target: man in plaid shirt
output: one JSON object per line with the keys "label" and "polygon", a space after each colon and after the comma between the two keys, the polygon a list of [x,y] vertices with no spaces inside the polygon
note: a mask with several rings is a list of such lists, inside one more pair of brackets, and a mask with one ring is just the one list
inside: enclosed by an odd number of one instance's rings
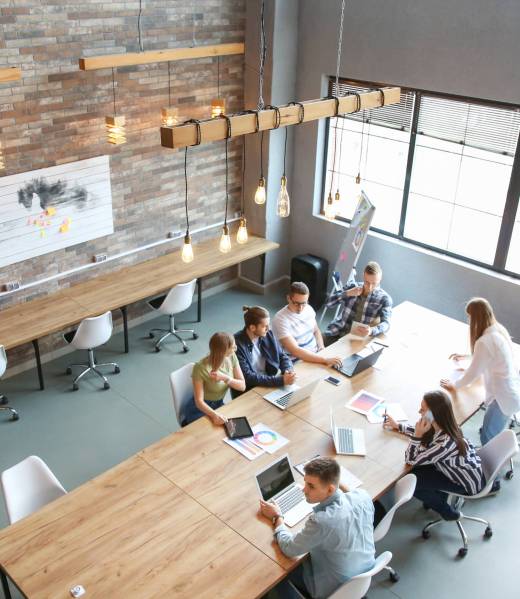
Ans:
{"label": "man in plaid shirt", "polygon": [[[365,266],[362,283],[350,280],[341,291],[333,293],[326,304],[329,308],[341,303],[342,309],[338,316],[328,326],[323,336],[326,347],[349,332],[361,336],[376,336],[389,330],[393,302],[391,296],[379,287],[382,276],[382,269],[378,263],[371,261]],[[354,322],[359,323],[353,326]]]}

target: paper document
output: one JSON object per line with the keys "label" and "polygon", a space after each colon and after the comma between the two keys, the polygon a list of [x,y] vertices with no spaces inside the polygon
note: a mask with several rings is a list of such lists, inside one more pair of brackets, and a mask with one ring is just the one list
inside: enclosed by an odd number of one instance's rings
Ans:
{"label": "paper document", "polygon": [[250,438],[234,439],[225,438],[222,440],[250,460],[253,460],[265,453],[263,449],[254,444]]}
{"label": "paper document", "polygon": [[270,454],[274,453],[290,441],[263,423],[259,423],[252,427],[254,436],[249,439],[258,447]]}
{"label": "paper document", "polygon": [[403,421],[408,421],[407,416],[402,407],[399,403],[389,403],[385,401],[374,407],[371,411],[367,413],[367,418],[370,423],[383,423],[385,411],[386,409],[387,414],[393,418],[396,422]]}

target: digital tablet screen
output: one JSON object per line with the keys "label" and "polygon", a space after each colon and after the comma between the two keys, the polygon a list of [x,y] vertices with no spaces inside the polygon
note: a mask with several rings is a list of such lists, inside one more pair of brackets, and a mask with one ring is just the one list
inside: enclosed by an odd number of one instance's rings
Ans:
{"label": "digital tablet screen", "polygon": [[246,417],[237,417],[235,418],[230,418],[225,424],[226,433],[230,439],[236,439],[250,437],[254,434]]}

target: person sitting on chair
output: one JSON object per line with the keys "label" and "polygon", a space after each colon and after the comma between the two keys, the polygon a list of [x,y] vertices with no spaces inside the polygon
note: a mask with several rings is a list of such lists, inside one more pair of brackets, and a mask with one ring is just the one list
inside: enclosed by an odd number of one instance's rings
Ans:
{"label": "person sitting on chair", "polygon": [[371,261],[366,265],[363,275],[363,282],[356,282],[350,279],[341,291],[335,292],[331,295],[326,304],[328,308],[341,304],[342,308],[339,314],[328,326],[324,334],[325,347],[330,345],[344,335],[350,332],[360,336],[376,336],[382,333],[386,333],[389,329],[393,302],[389,294],[379,287],[382,277],[382,269],[378,263]]}
{"label": "person sitting on chair", "polygon": [[328,366],[341,365],[342,357],[325,357],[316,353],[324,349],[324,344],[322,334],[316,322],[316,314],[309,302],[309,290],[306,284],[302,282],[292,282],[287,297],[288,304],[276,313],[273,319],[272,329],[275,335],[284,349],[294,361],[298,359],[308,362],[322,364]]}
{"label": "person sitting on chair", "polygon": [[269,329],[269,312],[261,307],[248,307],[243,307],[245,327],[235,334],[236,350],[238,360],[244,375],[247,390],[257,386],[277,387],[294,383],[295,375],[292,362]]}
{"label": "person sitting on chair", "polygon": [[235,353],[236,347],[234,338],[231,334],[224,332],[217,332],[212,335],[209,342],[210,354],[195,364],[192,371],[192,377],[194,396],[193,401],[188,405],[185,416],[184,424],[188,424],[203,416],[207,416],[214,424],[221,425],[226,422],[226,418],[220,414],[216,410],[223,405],[224,397],[229,387],[240,392],[245,390],[245,384],[244,377]]}
{"label": "person sitting on chair", "polygon": [[486,483],[480,459],[473,446],[464,436],[456,422],[450,398],[446,391],[436,390],[424,394],[419,412],[421,416],[414,427],[397,423],[387,415],[383,427],[406,434],[411,440],[405,454],[406,463],[417,478],[417,482],[414,496],[423,502],[425,507],[435,510],[444,520],[457,520],[461,517],[458,508],[448,503],[448,492],[467,495],[474,495],[480,492]]}
{"label": "person sitting on chair", "polygon": [[[314,598],[326,598],[342,584],[354,576],[370,570],[375,564],[375,549],[373,535],[373,525],[374,509],[371,498],[366,491],[359,488],[349,491],[346,486],[340,484],[340,466],[335,459],[327,457],[319,457],[313,459],[304,466],[304,492],[307,502],[316,504],[303,529],[292,535],[284,525],[280,509],[275,503],[260,501],[260,512],[273,522],[275,538],[283,553],[289,557],[295,557],[309,552],[309,556],[289,577],[292,583],[307,596]],[[279,589],[281,596],[288,596],[282,592],[282,584]]]}

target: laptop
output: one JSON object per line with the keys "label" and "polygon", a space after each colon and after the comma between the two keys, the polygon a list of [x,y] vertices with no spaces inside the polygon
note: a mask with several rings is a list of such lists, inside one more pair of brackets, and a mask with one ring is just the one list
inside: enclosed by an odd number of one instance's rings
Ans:
{"label": "laptop", "polygon": [[296,483],[293,474],[288,454],[284,455],[266,468],[256,474],[256,480],[260,494],[265,501],[269,501],[274,500],[279,507],[284,517],[284,521],[287,526],[292,527],[305,517],[312,512],[312,505],[307,502],[301,486]]}
{"label": "laptop", "polygon": [[280,388],[270,392],[262,397],[280,409],[284,410],[291,406],[295,405],[301,401],[311,396],[321,379],[317,379],[301,387],[297,385],[291,385]]}
{"label": "laptop", "polygon": [[344,427],[336,427],[333,415],[332,408],[330,412],[331,424],[331,431],[336,451],[337,454],[348,455],[358,455],[362,456],[366,455],[366,450],[364,434],[363,430]]}
{"label": "laptop", "polygon": [[352,377],[374,365],[377,361],[385,347],[374,343],[368,345],[358,352],[344,359],[341,365],[333,367],[347,377]]}

